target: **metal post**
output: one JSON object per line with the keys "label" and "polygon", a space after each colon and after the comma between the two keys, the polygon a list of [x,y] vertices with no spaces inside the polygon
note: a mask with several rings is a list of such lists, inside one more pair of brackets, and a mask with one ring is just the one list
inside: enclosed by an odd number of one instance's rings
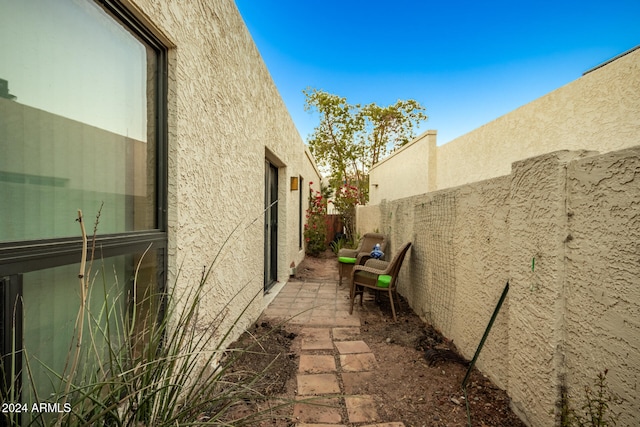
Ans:
{"label": "metal post", "polygon": [[487,338],[495,320],[504,301],[508,292],[509,288],[509,282],[507,282],[487,327],[479,344],[472,360],[469,365],[468,369],[462,383],[462,389],[464,393],[465,401],[466,405],[468,426],[471,427],[471,423],[470,412],[469,404],[467,396],[466,384],[472,370],[474,366],[482,348]]}

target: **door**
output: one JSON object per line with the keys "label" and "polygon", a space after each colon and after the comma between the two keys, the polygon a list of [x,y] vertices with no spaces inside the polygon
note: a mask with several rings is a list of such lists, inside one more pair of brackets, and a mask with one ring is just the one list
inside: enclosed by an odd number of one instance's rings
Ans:
{"label": "door", "polygon": [[277,244],[278,208],[277,204],[278,198],[278,169],[268,161],[265,161],[265,224],[264,247],[264,290],[266,291],[277,282]]}

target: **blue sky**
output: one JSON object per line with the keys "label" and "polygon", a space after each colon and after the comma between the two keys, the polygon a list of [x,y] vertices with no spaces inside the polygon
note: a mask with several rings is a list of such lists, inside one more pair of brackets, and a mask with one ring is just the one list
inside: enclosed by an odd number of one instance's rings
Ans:
{"label": "blue sky", "polygon": [[361,1],[351,0],[235,0],[254,40],[304,141],[318,123],[318,116],[304,111],[303,88],[312,87],[346,97],[350,103],[389,105],[400,99],[415,99],[426,107],[429,120],[420,126],[418,133],[431,129],[438,130],[438,144],[443,144],[505,114],[578,78],[587,70],[640,44],[640,0],[580,1],[508,1],[424,0]]}

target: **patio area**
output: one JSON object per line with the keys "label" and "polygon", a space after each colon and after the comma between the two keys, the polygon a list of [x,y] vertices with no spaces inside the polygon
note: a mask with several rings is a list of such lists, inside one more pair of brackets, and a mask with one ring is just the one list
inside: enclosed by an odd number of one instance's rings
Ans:
{"label": "patio area", "polygon": [[287,319],[289,324],[298,325],[304,325],[310,327],[360,327],[360,320],[354,309],[354,315],[349,315],[349,287],[345,284],[339,287],[333,279],[304,280],[306,281],[294,280],[287,282],[263,313],[263,317]]}
{"label": "patio area", "polygon": [[[337,279],[292,280],[286,283],[264,311],[261,319],[273,321],[285,321],[292,327],[299,327],[300,342],[298,371],[296,379],[297,387],[296,399],[302,400],[326,396],[326,400],[294,404],[292,419],[298,427],[344,427],[354,425],[366,427],[405,427],[403,421],[379,423],[380,417],[377,412],[375,399],[371,396],[357,394],[363,384],[372,380],[373,372],[377,366],[376,357],[365,340],[361,339],[361,324],[360,307],[355,307],[353,315],[349,314],[349,285],[337,286]],[[365,297],[365,304],[372,303],[371,298]]]}
{"label": "patio area", "polygon": [[[287,283],[271,292],[272,298],[259,321],[275,325],[285,322],[285,329],[296,334],[290,350],[294,355],[297,368],[294,380],[290,380],[288,397],[312,403],[297,403],[290,409],[292,426],[301,427],[353,427],[466,426],[465,402],[461,398],[460,384],[467,367],[451,360],[440,360],[430,364],[425,358],[425,349],[437,346],[444,348],[450,346],[416,315],[404,300],[398,309],[398,322],[393,322],[389,304],[384,295],[378,303],[372,294],[366,293],[361,307],[357,298],[353,314],[349,314],[349,284],[338,286],[336,258],[320,259],[308,258],[303,264],[313,263],[304,277],[292,278]],[[472,374],[474,386],[470,395],[473,421],[495,426],[523,426],[509,408],[507,395],[479,373]]]}

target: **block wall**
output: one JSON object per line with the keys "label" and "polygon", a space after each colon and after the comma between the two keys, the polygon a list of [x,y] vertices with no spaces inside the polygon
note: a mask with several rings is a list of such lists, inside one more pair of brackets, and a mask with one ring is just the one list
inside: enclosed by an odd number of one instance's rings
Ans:
{"label": "block wall", "polygon": [[472,358],[507,281],[510,285],[510,290],[477,362],[478,368],[509,394],[513,410],[531,427],[559,425],[563,415],[558,405],[566,390],[570,404],[578,409],[584,402],[584,386],[593,385],[598,373],[607,369],[611,391],[622,398],[621,403],[612,405],[612,412],[619,415],[618,425],[632,425],[640,416],[638,385],[640,375],[640,217],[640,145],[632,148],[600,155],[585,151],[560,151],[513,163],[510,175],[453,188],[400,199],[358,209],[358,229],[361,234],[377,226],[390,237],[392,251],[407,240],[414,243],[400,275],[399,290],[417,314],[453,340],[464,357]]}

